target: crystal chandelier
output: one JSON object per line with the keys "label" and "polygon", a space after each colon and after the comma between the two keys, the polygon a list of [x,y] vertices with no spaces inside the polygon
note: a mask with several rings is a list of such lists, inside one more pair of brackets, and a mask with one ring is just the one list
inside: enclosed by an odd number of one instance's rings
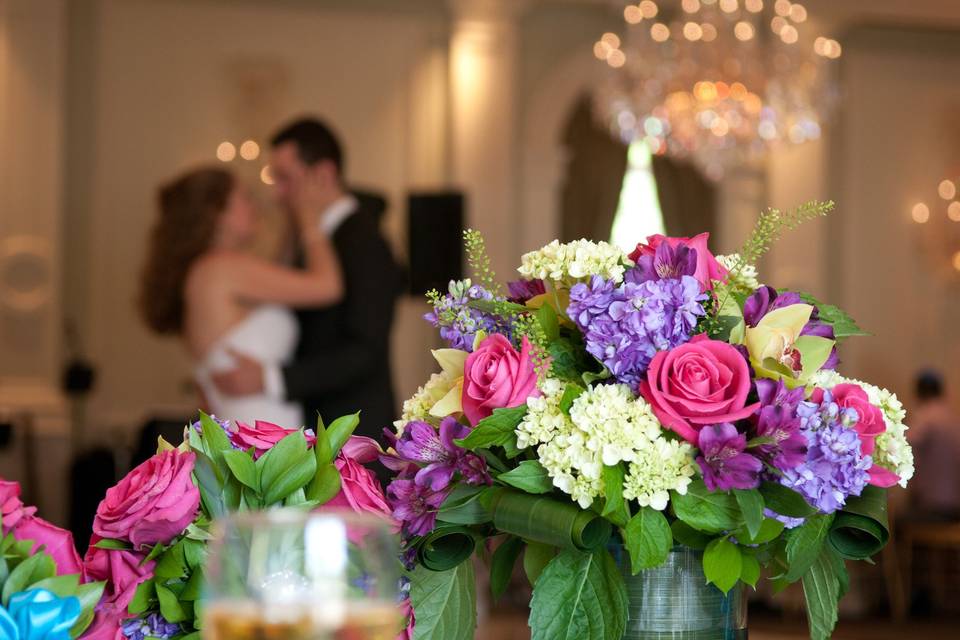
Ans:
{"label": "crystal chandelier", "polygon": [[796,144],[820,137],[822,123],[836,97],[830,77],[831,63],[841,56],[841,45],[833,39],[812,35],[805,6],[788,0],[646,0],[627,5],[622,13],[626,24],[623,36],[606,32],[594,46],[594,54],[610,67],[610,75],[595,93],[599,113],[625,143],[644,138],[653,153],[692,158],[712,179],[719,179],[727,167],[760,159],[773,145]]}

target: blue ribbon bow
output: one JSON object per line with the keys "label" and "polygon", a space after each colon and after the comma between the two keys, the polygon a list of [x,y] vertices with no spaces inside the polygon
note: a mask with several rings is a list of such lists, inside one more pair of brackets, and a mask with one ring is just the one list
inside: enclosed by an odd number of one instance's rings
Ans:
{"label": "blue ribbon bow", "polygon": [[61,598],[49,590],[40,588],[21,592],[11,596],[7,608],[0,607],[0,640],[70,640],[70,630],[82,614],[80,602],[75,596]]}

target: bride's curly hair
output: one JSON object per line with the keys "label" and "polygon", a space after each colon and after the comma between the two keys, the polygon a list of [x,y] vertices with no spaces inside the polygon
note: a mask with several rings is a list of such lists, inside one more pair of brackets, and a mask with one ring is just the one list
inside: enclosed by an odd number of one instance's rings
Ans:
{"label": "bride's curly hair", "polygon": [[219,218],[225,208],[236,181],[231,173],[220,168],[206,167],[190,171],[158,188],[159,216],[151,232],[146,263],[142,272],[138,305],[143,318],[151,329],[161,334],[178,334],[182,332],[184,321],[184,289],[187,276],[192,265],[211,245]]}

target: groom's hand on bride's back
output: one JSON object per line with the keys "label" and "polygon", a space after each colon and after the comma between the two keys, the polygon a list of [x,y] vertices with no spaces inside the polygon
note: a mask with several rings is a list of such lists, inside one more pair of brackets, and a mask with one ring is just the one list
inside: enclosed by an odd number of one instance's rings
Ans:
{"label": "groom's hand on bride's back", "polygon": [[212,378],[214,384],[221,393],[232,396],[243,396],[261,393],[264,389],[264,382],[263,367],[259,361],[236,351],[228,350],[235,362],[234,369],[213,373]]}

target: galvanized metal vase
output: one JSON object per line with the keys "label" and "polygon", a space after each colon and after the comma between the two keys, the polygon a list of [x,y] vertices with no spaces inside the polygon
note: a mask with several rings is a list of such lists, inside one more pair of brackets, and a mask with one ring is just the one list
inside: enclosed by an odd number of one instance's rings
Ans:
{"label": "galvanized metal vase", "polygon": [[706,582],[702,566],[703,552],[680,546],[674,548],[663,565],[632,575],[629,566],[629,555],[621,545],[611,549],[623,576],[628,594],[629,618],[623,640],[747,640],[747,600],[743,586],[739,583],[727,595]]}

